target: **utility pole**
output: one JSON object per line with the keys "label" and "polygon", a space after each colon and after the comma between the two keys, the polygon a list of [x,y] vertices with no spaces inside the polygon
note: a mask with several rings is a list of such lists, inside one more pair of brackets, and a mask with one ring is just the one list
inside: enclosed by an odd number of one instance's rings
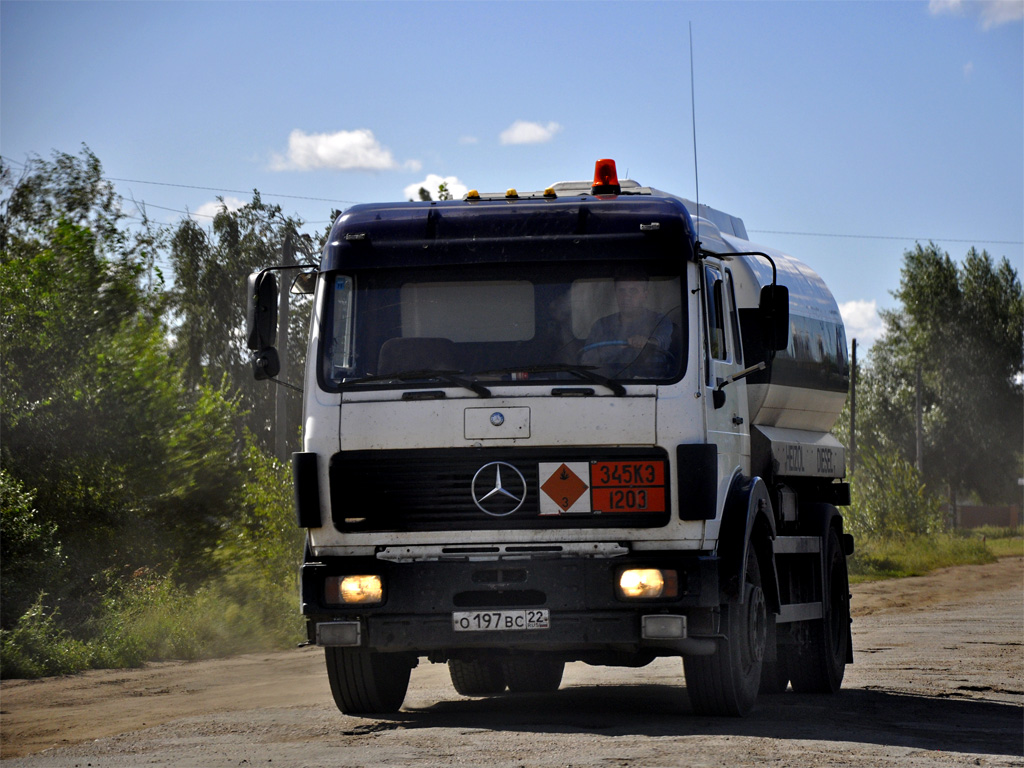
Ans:
{"label": "utility pole", "polygon": [[[278,351],[280,362],[281,378],[283,379],[289,374],[289,332],[289,291],[286,286],[287,280],[283,277],[289,273],[283,272],[279,295],[278,318],[279,322],[278,335]],[[278,383],[276,396],[275,419],[275,454],[280,461],[288,461],[290,431],[287,413],[288,392],[285,387]],[[282,248],[282,265],[287,266],[295,265],[293,238],[293,232],[290,227],[286,232]]]}
{"label": "utility pole", "polygon": [[922,369],[919,362],[916,367],[915,421],[916,437],[916,460],[915,465],[919,476],[923,475],[923,419],[922,396]]}
{"label": "utility pole", "polygon": [[850,389],[850,434],[849,441],[850,463],[850,475],[854,473],[856,458],[856,391],[857,369],[857,341],[854,337],[852,341],[851,368]]}

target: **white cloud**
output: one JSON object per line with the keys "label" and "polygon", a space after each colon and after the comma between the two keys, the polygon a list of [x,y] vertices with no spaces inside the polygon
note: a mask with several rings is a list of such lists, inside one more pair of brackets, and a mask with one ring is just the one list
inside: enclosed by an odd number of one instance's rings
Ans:
{"label": "white cloud", "polygon": [[1003,24],[1024,20],[1024,3],[1020,0],[929,0],[929,11],[934,15],[948,14],[959,15],[966,13],[977,14],[980,19],[982,28],[987,30]]}
{"label": "white cloud", "polygon": [[929,12],[934,15],[948,14],[959,15],[963,13],[964,7],[963,0],[929,0]]}
{"label": "white cloud", "polygon": [[981,7],[980,13],[983,29],[989,29],[1007,23],[1024,20],[1024,3],[1019,0],[978,0]]}
{"label": "white cloud", "polygon": [[246,201],[240,199],[232,196],[226,196],[219,200],[211,201],[203,204],[197,209],[191,213],[191,217],[201,224],[208,224],[224,207],[229,211],[235,211],[246,205]]}
{"label": "white cloud", "polygon": [[859,348],[868,349],[884,332],[884,325],[878,313],[876,300],[854,300],[840,304],[839,308],[846,328],[846,334],[848,342],[855,338],[857,339]]}
{"label": "white cloud", "polygon": [[562,126],[555,122],[548,122],[545,126],[539,123],[520,120],[517,120],[508,128],[501,132],[500,141],[502,145],[517,144],[526,144],[545,143],[551,140],[556,134],[562,130]]}
{"label": "white cloud", "polygon": [[474,145],[479,143],[478,137],[466,135],[459,138],[459,144],[464,145]]}
{"label": "white cloud", "polygon": [[389,149],[381,145],[371,130],[363,129],[331,133],[309,134],[296,128],[289,134],[288,149],[285,156],[275,154],[271,161],[271,170],[310,170],[321,169],[346,170],[390,170],[402,168],[416,171],[422,167],[418,161],[398,162]]}
{"label": "white cloud", "polygon": [[419,201],[419,189],[424,188],[430,192],[432,199],[437,199],[439,185],[446,182],[453,199],[459,199],[467,193],[468,189],[457,177],[453,176],[442,177],[436,174],[428,174],[423,181],[406,186],[403,191],[404,199],[409,200]]}

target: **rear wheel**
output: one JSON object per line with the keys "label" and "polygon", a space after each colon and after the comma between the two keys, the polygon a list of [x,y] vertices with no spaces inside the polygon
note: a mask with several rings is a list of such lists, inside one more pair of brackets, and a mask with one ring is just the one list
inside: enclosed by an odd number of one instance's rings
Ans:
{"label": "rear wheel", "polygon": [[502,663],[496,660],[486,659],[474,659],[470,660],[450,659],[448,663],[449,671],[453,685],[458,693],[465,696],[487,696],[503,693],[506,687],[506,679]]}
{"label": "rear wheel", "polygon": [[768,613],[768,627],[765,657],[763,661],[759,690],[760,695],[773,695],[785,692],[789,683],[789,674],[783,659],[778,656],[778,644],[776,628],[776,620],[774,614]]}
{"label": "rear wheel", "polygon": [[762,589],[758,561],[752,545],[748,549],[743,590],[744,601],[721,605],[721,630],[725,638],[718,641],[718,648],[712,656],[683,656],[687,689],[691,703],[698,714],[740,716],[747,714],[752,708],[759,690],[767,638],[768,618],[766,602]]}
{"label": "rear wheel", "polygon": [[413,661],[408,657],[396,654],[377,653],[353,648],[325,647],[325,655],[329,681],[334,701],[341,712],[352,715],[393,713],[399,711],[407,692]]}
{"label": "rear wheel", "polygon": [[803,643],[798,648],[788,666],[794,691],[802,693],[835,693],[841,688],[849,647],[850,613],[848,573],[846,559],[837,531],[832,527],[826,537],[824,565],[825,572],[824,595],[822,603],[823,618],[809,622],[809,630]]}
{"label": "rear wheel", "polygon": [[513,692],[550,692],[558,690],[561,682],[564,670],[564,662],[557,660],[540,657],[517,657],[506,660],[503,666],[509,689]]}

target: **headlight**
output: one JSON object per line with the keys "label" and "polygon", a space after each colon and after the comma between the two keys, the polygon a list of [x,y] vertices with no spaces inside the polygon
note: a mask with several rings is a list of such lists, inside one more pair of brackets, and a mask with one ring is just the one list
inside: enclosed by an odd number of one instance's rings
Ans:
{"label": "headlight", "polygon": [[619,574],[618,591],[621,597],[631,599],[649,599],[678,597],[678,576],[677,571],[647,568],[626,569]]}
{"label": "headlight", "polygon": [[325,602],[332,605],[345,604],[371,605],[381,603],[383,598],[382,578],[376,575],[352,575],[348,576],[329,577],[325,581]]}

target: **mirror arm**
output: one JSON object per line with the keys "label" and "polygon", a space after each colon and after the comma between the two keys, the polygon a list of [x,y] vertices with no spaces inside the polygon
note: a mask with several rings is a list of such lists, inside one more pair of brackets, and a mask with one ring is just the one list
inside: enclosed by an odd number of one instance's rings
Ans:
{"label": "mirror arm", "polygon": [[260,274],[277,271],[300,270],[315,270],[317,267],[306,264],[297,264],[293,265],[281,265],[266,267],[260,270]]}
{"label": "mirror arm", "polygon": [[754,365],[746,368],[724,379],[719,378],[714,391],[720,391],[726,386],[734,382],[742,379],[756,372],[764,370],[768,365],[764,360]]}
{"label": "mirror arm", "polygon": [[726,260],[736,257],[743,256],[754,256],[763,258],[767,260],[771,266],[772,270],[772,284],[773,289],[777,284],[777,270],[775,262],[767,253],[754,251],[748,252],[741,252],[717,254],[712,254],[719,258]]}

